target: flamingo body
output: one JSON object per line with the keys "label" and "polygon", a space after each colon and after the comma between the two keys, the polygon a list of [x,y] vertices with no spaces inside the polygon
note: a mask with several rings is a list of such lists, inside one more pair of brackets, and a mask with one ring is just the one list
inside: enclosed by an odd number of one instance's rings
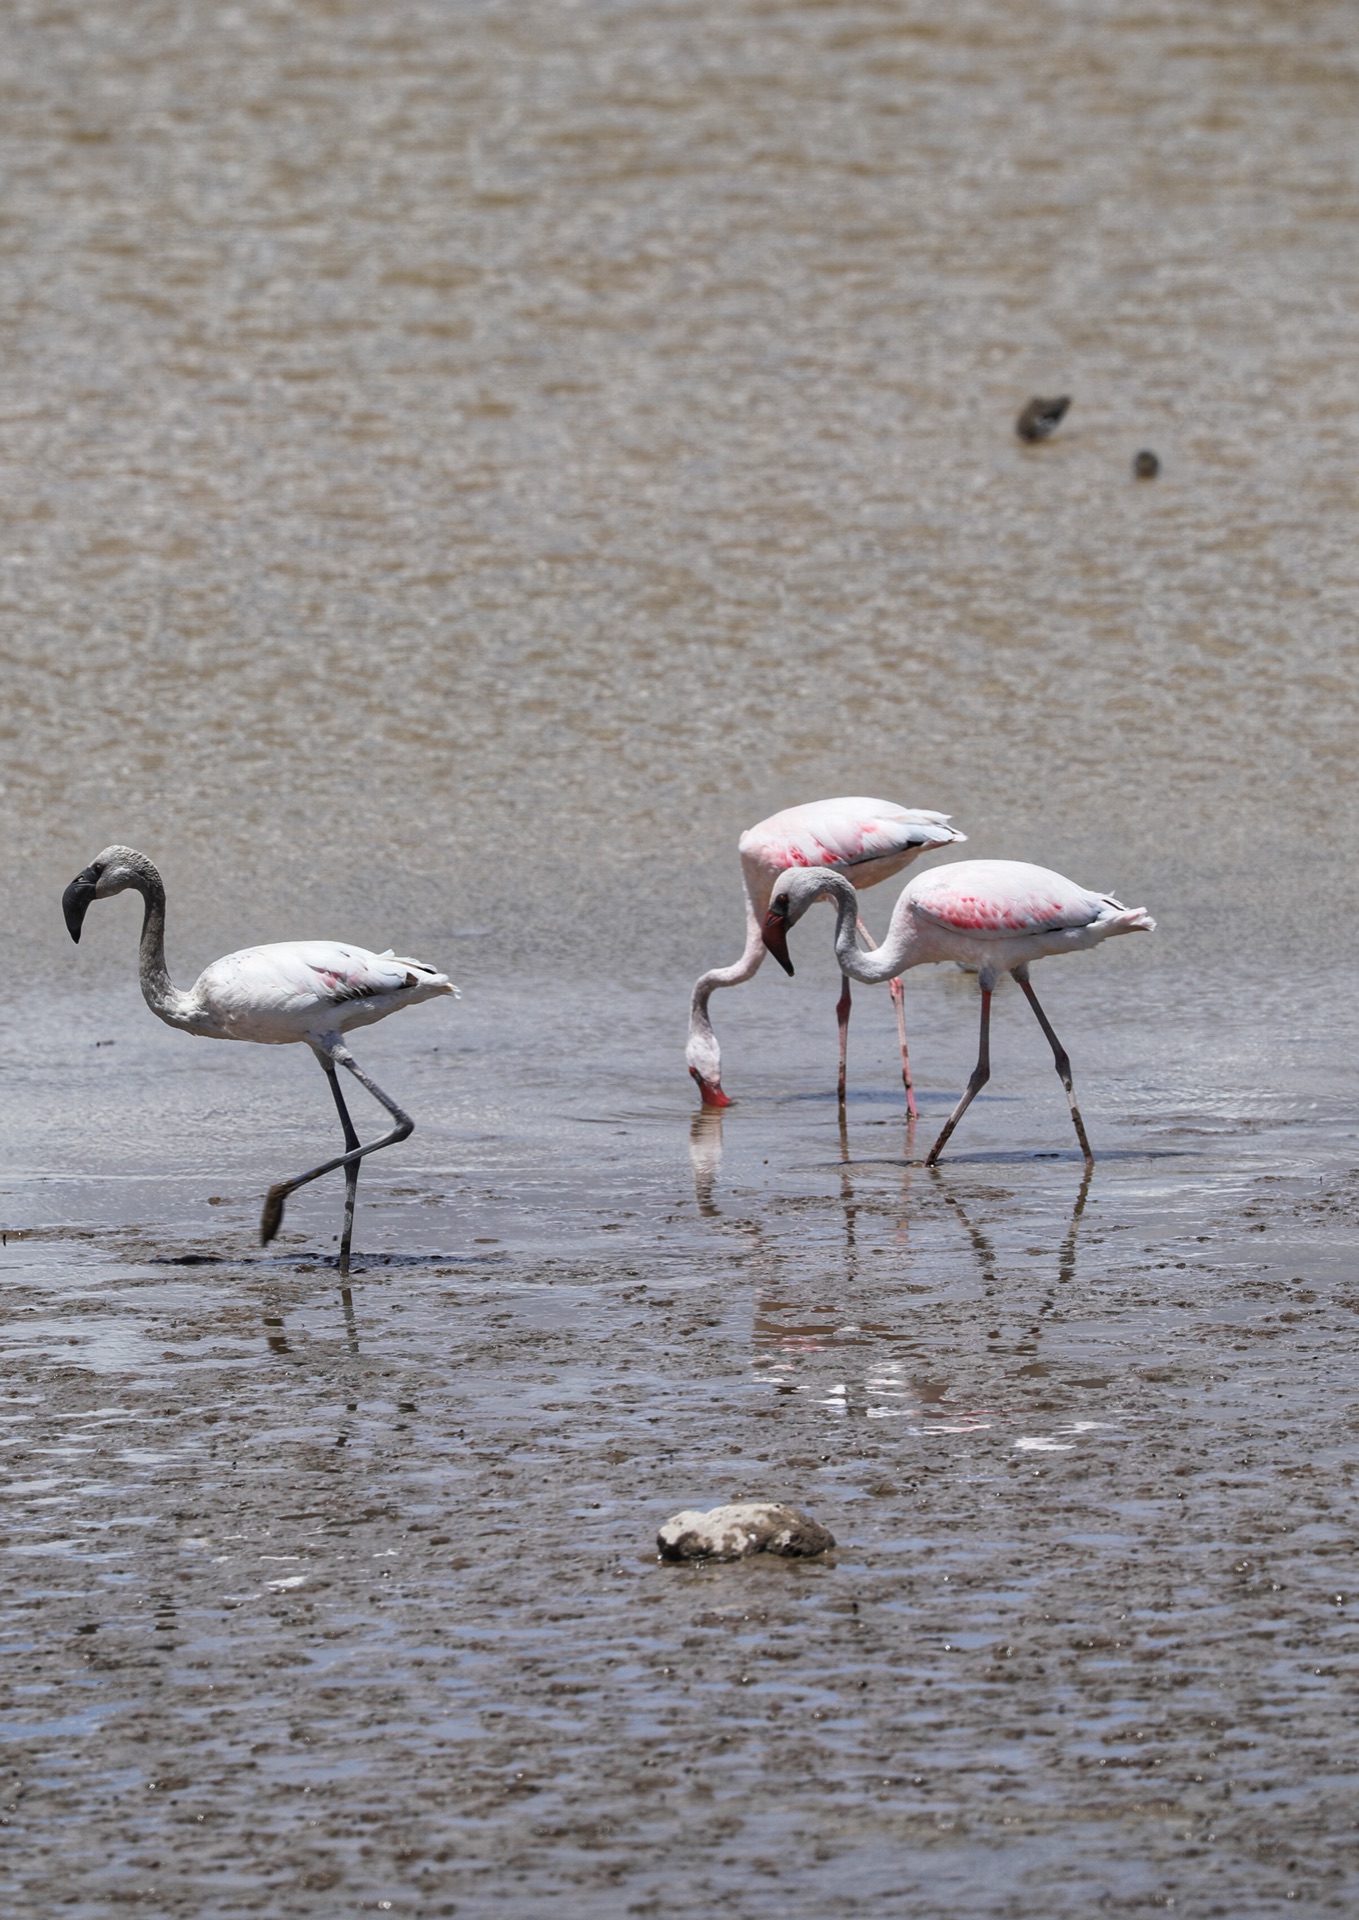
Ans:
{"label": "flamingo body", "polygon": [[883,953],[898,935],[898,915],[906,912],[919,945],[939,949],[936,957],[999,973],[1039,958],[1092,946],[1115,933],[1155,928],[1142,909],[1128,910],[1111,896],[1090,891],[1055,871],[1025,863],[997,860],[958,862],[919,876],[903,891]]}
{"label": "flamingo body", "polygon": [[421,961],[330,941],[303,941],[254,946],[213,961],[183,998],[182,1018],[172,1022],[209,1037],[273,1044],[309,1042],[376,1022],[401,1007],[456,990],[445,976]]}
{"label": "flamingo body", "polygon": [[[744,832],[738,843],[746,905],[747,935],[744,951],[736,963],[704,973],[693,988],[686,1062],[706,1106],[724,1107],[730,1100],[722,1088],[720,1049],[707,1011],[712,991],[737,985],[753,977],[766,957],[761,930],[776,880],[785,872],[814,868],[841,871],[855,889],[865,889],[898,873],[924,850],[966,840],[966,835],[950,826],[948,815],[867,797],[851,796],[813,802],[782,810]],[[848,1005],[842,1000],[842,1034]]]}
{"label": "flamingo body", "polygon": [[857,889],[867,888],[899,872],[926,847],[965,840],[967,836],[949,826],[949,816],[865,797],[849,797],[815,802],[785,809],[743,833],[737,847],[744,867],[754,881],[762,912],[767,907],[769,895],[779,874],[792,869],[818,867],[844,871]]}
{"label": "flamingo body", "polygon": [[914,966],[950,960],[977,969],[982,1002],[979,1056],[968,1088],[927,1157],[932,1165],[971,1100],[989,1077],[989,1025],[991,996],[1000,973],[1011,972],[1025,994],[1053,1050],[1054,1061],[1068,1097],[1077,1136],[1088,1162],[1093,1159],[1073,1090],[1069,1060],[1032,989],[1027,970],[1036,959],[1090,948],[1117,934],[1155,930],[1155,921],[1141,908],[1127,909],[1114,896],[1089,890],[1052,870],[1020,862],[982,860],[953,863],[919,876],[902,889],[885,942],[879,948],[863,953],[856,945],[857,916],[854,891],[843,875],[829,870],[785,873],[775,884],[763,928],[765,942],[790,974],[793,970],[787,952],[787,930],[820,898],[836,902],[835,952],[845,975],[870,983],[893,979]]}

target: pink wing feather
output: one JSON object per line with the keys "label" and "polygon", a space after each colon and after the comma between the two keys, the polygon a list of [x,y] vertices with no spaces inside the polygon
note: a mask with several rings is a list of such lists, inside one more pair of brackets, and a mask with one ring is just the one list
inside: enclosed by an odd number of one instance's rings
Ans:
{"label": "pink wing feather", "polygon": [[795,868],[820,867],[841,868],[896,858],[927,845],[944,845],[966,837],[948,826],[948,816],[866,797],[849,797],[815,802],[784,810],[748,830],[738,843],[741,856],[775,874]]}
{"label": "pink wing feather", "polygon": [[1034,934],[1080,928],[1090,925],[1120,903],[1083,888],[1054,871],[1022,863],[998,861],[967,861],[935,869],[911,883],[909,890],[913,910],[952,930],[983,938]]}

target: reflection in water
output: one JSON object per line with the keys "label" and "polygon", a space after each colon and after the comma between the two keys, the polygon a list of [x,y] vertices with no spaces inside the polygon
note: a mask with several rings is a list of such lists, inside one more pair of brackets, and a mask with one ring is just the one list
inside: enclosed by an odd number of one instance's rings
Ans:
{"label": "reflection in water", "polygon": [[841,1164],[840,1184],[842,1205],[845,1219],[845,1275],[847,1284],[852,1284],[857,1278],[857,1211],[852,1177],[847,1110],[841,1103],[838,1113],[838,1124]]}
{"label": "reflection in water", "polygon": [[[281,1357],[293,1355],[294,1350],[286,1335],[283,1301],[276,1299],[268,1304],[261,1318],[267,1343],[271,1353]],[[346,1332],[346,1344],[351,1358],[359,1358],[359,1344],[356,1313],[351,1287],[346,1283],[341,1286],[340,1293]]]}
{"label": "reflection in water", "polygon": [[[938,1184],[938,1191],[962,1222],[976,1253],[989,1293],[999,1285],[995,1247],[982,1229],[973,1222],[959,1196],[944,1184],[944,1177],[939,1167],[929,1169],[929,1178]],[[1077,1237],[1089,1192],[1095,1164],[1086,1162],[1066,1231],[1057,1250],[1058,1284],[1065,1285],[1074,1278]]]}
{"label": "reflection in water", "polygon": [[271,1351],[278,1355],[287,1355],[292,1351],[283,1330],[284,1321],[281,1313],[267,1313],[262,1317],[266,1340]]}
{"label": "reflection in water", "polygon": [[[940,1181],[939,1192],[962,1223],[978,1260],[988,1296],[1002,1291],[1002,1279],[999,1273],[996,1252],[991,1239],[971,1217],[959,1196],[944,1185],[938,1169],[930,1169],[930,1179]],[[1074,1278],[1077,1235],[1089,1192],[1094,1163],[1086,1162],[1066,1230],[1056,1251],[1058,1288],[1064,1286]],[[1026,1337],[1015,1350],[1030,1357],[1020,1371],[1021,1377],[1047,1376],[1049,1364],[1037,1358],[1044,1317],[1056,1306],[1055,1294],[1049,1293],[1040,1304]]]}
{"label": "reflection in water", "polygon": [[[975,1295],[976,1281],[966,1279],[968,1267],[980,1277],[983,1296],[1008,1301],[1029,1292],[1032,1283],[1004,1273],[995,1228],[1017,1203],[1010,1194],[974,1192],[965,1200],[947,1173],[894,1160],[890,1185],[876,1177],[882,1162],[854,1159],[848,1113],[838,1113],[833,1190],[775,1201],[778,1216],[753,1223],[759,1246],[752,1362],[761,1384],[784,1396],[808,1394],[815,1404],[841,1416],[925,1421],[922,1432],[968,1432],[991,1424],[983,1410],[950,1404],[959,1382],[941,1359],[920,1314],[963,1284],[964,1295]],[[1036,1355],[1043,1316],[1054,1308],[1056,1291],[1074,1280],[1079,1232],[1094,1169],[1084,1167],[1070,1208],[1038,1234],[1056,1262],[1056,1277],[1018,1351]],[[706,1218],[724,1218],[717,1196],[722,1166],[722,1113],[710,1110],[693,1116],[689,1135],[697,1205]],[[957,1267],[958,1225],[969,1257],[961,1276]],[[1025,1202],[1025,1231],[1034,1233],[1031,1196]],[[1003,1210],[996,1222],[984,1219],[981,1203]],[[966,1354],[958,1354],[964,1374],[973,1371]],[[1023,1371],[1047,1369],[1036,1356]]]}
{"label": "reflection in water", "polygon": [[[265,1305],[265,1312],[261,1317],[270,1352],[283,1359],[294,1359],[299,1366],[301,1360],[284,1331],[284,1301],[272,1300]],[[353,1293],[346,1282],[340,1289],[340,1305],[344,1311],[344,1332],[350,1360],[359,1358],[359,1318],[353,1307]]]}
{"label": "reflection in water", "polygon": [[341,1297],[346,1327],[347,1344],[352,1357],[358,1358],[359,1353],[359,1345],[356,1316],[351,1288],[347,1281],[341,1286]]}
{"label": "reflection in water", "polygon": [[708,1217],[718,1217],[720,1212],[713,1200],[713,1188],[722,1166],[722,1110],[714,1108],[700,1108],[693,1116],[690,1129],[690,1157],[697,1206],[701,1214]]}
{"label": "reflection in water", "polygon": [[1086,1163],[1074,1205],[1068,1229],[1059,1251],[1058,1262],[1058,1283],[1064,1286],[1074,1279],[1077,1235],[1089,1192],[1094,1169],[1093,1163]]}

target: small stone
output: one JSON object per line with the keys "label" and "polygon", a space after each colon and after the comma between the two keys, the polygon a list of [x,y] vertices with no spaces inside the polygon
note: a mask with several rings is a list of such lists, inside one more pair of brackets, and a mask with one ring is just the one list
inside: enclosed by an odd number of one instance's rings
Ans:
{"label": "small stone", "polygon": [[789,1557],[808,1557],[824,1553],[836,1546],[833,1535],[813,1519],[791,1506],[780,1503],[742,1502],[720,1506],[708,1511],[687,1510],[669,1518],[658,1531],[657,1544],[661,1559],[673,1562],[698,1559],[735,1560],[761,1551]]}
{"label": "small stone", "polygon": [[1016,434],[1025,442],[1036,443],[1046,439],[1053,434],[1068,410],[1070,403],[1070,396],[1047,398],[1037,396],[1030,399],[1016,420]]}
{"label": "small stone", "polygon": [[1135,455],[1132,465],[1134,477],[1141,480],[1155,479],[1160,472],[1160,462],[1156,452],[1145,448]]}

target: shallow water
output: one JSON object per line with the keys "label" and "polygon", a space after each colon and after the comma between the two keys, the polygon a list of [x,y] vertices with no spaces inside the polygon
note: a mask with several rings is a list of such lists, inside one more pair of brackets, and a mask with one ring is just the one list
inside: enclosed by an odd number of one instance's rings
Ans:
{"label": "shallow water", "polygon": [[[202,1915],[681,1913],[1293,1913],[1353,1911],[1356,1192],[1354,643],[1356,62],[1349,10],[1331,5],[559,5],[52,6],[12,7],[2,47],[1,613],[6,1003],[0,1013],[0,1307],[9,1511],[1,1869],[16,1909]],[[922,1121],[906,1132],[886,996],[856,995],[847,1115],[836,1116],[829,918],[793,935],[798,970],[714,1000],[734,1109],[696,1119],[681,1057],[688,983],[740,945],[735,834],[781,804],[848,790],[952,810],[976,854],[1040,859],[1152,909],[1159,932],[1039,972],[1100,1159],[1087,1183],[1043,1041],[1017,994],[997,997],[993,1078],[936,1174],[918,1164],[975,1052],[974,983],[939,969],[907,982]],[[108,841],[145,846],[166,872],[177,973],[251,940],[328,933],[433,958],[465,994],[357,1036],[358,1058],[415,1113],[417,1134],[363,1172],[352,1289],[335,1285],[336,1191],[307,1188],[268,1251],[254,1243],[262,1191],[330,1145],[330,1102],[301,1052],[193,1044],[150,1020],[135,989],[133,905],[98,906],[72,950],[57,911],[61,887]],[[650,1543],[667,1513],[745,1493],[804,1502],[841,1542],[828,1564],[661,1568]],[[1075,395],[1054,441],[1022,448],[1012,420],[1031,392]]]}

